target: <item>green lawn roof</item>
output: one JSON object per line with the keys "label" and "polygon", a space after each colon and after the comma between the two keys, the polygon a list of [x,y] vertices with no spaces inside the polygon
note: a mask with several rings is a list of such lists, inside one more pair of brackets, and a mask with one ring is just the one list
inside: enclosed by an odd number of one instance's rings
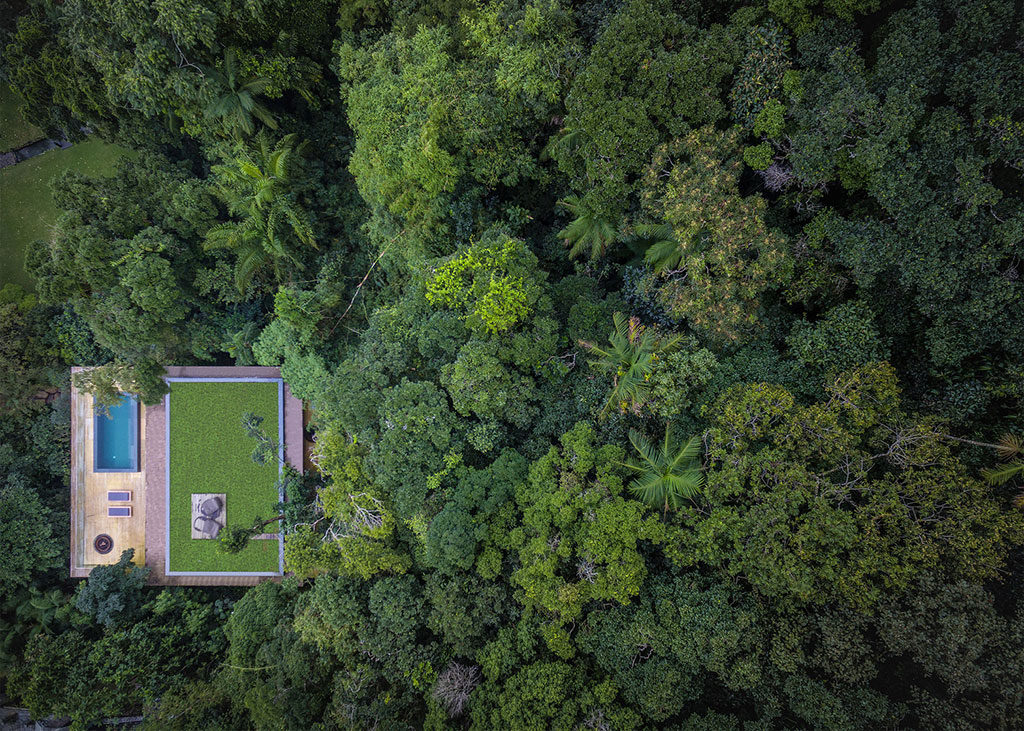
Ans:
{"label": "green lawn roof", "polygon": [[[242,424],[243,415],[248,411],[263,417],[263,429],[274,441],[278,439],[278,384],[274,382],[171,382],[169,416],[169,572],[277,572],[279,568],[279,545],[277,540],[256,539],[238,555],[221,553],[215,540],[191,538],[191,493],[225,493],[228,525],[251,525],[255,517],[270,518],[276,515],[278,464],[274,459],[264,465],[255,464],[251,456],[256,442],[245,434]],[[266,531],[275,533],[278,525],[270,524]]]}

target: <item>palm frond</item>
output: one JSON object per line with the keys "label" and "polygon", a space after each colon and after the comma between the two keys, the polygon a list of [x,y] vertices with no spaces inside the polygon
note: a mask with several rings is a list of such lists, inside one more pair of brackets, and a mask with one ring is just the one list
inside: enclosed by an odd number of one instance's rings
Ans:
{"label": "palm frond", "polygon": [[691,462],[700,455],[700,440],[698,436],[693,436],[683,445],[679,447],[674,443],[669,444],[668,437],[668,428],[666,431],[666,453],[674,455],[672,459],[671,467],[675,468],[686,462]]}
{"label": "palm frond", "polygon": [[244,175],[262,184],[266,177],[263,172],[257,165],[247,160],[238,160],[237,169]]}
{"label": "palm frond", "polygon": [[237,77],[237,54],[234,48],[229,47],[225,49],[223,57],[223,73],[229,87],[234,87]]}
{"label": "palm frond", "polygon": [[626,235],[622,236],[621,241],[626,244],[634,255],[643,258],[647,250],[657,242],[672,239],[673,231],[671,225],[663,223],[642,223],[633,225],[631,231]]}
{"label": "palm frond", "polygon": [[996,467],[983,469],[981,472],[983,478],[989,485],[1001,485],[1005,484],[1019,474],[1024,475],[1024,460],[1015,460],[1004,465],[1000,465]]}
{"label": "palm frond", "polygon": [[677,443],[671,424],[666,423],[664,437],[658,450],[643,434],[631,429],[629,435],[630,442],[641,458],[641,462],[632,461],[627,465],[639,474],[631,484],[630,491],[650,507],[679,509],[688,500],[697,495],[703,483],[703,475],[697,459],[699,455],[699,439],[693,436],[681,446]]}
{"label": "palm frond", "polygon": [[1001,459],[1007,460],[1024,453],[1024,438],[1011,433],[1006,433],[998,440],[996,452]]}
{"label": "palm frond", "polygon": [[204,243],[204,249],[211,250],[222,248],[235,248],[241,241],[238,223],[232,222],[217,225],[208,230]]}
{"label": "palm frond", "polygon": [[246,81],[239,86],[239,91],[247,93],[251,95],[255,95],[263,93],[270,85],[272,80],[268,77],[254,77]]}
{"label": "palm frond", "polygon": [[645,260],[657,274],[669,270],[678,268],[683,259],[683,253],[676,240],[660,240],[652,244],[645,253]]}
{"label": "palm frond", "polygon": [[587,210],[577,196],[569,196],[558,203],[577,216],[557,234],[569,249],[569,258],[577,258],[587,254],[593,259],[600,257],[617,236],[613,223]]}
{"label": "palm frond", "polygon": [[252,135],[255,130],[254,117],[271,129],[276,129],[277,125],[268,109],[259,102],[256,97],[267,89],[272,82],[269,77],[259,76],[243,79],[239,78],[239,72],[237,54],[234,48],[227,48],[224,52],[223,60],[220,68],[208,69],[207,76],[218,89],[216,95],[207,106],[204,113],[207,118],[219,119],[224,130],[232,136],[239,138]]}
{"label": "palm frond", "polygon": [[278,130],[278,124],[276,120],[267,108],[258,102],[255,102],[250,112],[254,115],[267,127],[272,130]]}
{"label": "palm frond", "polygon": [[286,216],[293,230],[298,238],[305,244],[310,246],[315,249],[318,248],[314,238],[312,228],[308,220],[297,212],[293,207],[289,205],[283,209]]}
{"label": "palm frond", "polygon": [[266,253],[261,247],[255,246],[245,247],[240,254],[236,262],[235,271],[235,283],[239,292],[243,292],[256,273],[268,262],[269,258]]}
{"label": "palm frond", "polygon": [[620,311],[613,314],[614,331],[608,335],[609,348],[601,348],[592,343],[581,343],[591,355],[590,364],[596,369],[612,376],[612,390],[601,412],[602,417],[617,402],[623,411],[629,408],[637,412],[644,402],[649,380],[658,354],[670,352],[677,349],[682,341],[682,336],[675,336],[667,340],[661,338],[655,329],[643,326],[636,317],[627,318]]}
{"label": "palm frond", "polygon": [[665,501],[666,495],[662,478],[655,473],[646,472],[632,481],[629,487],[630,493],[636,496],[643,502],[651,507],[661,507]]}
{"label": "palm frond", "polygon": [[636,429],[630,429],[628,434],[629,440],[633,447],[640,455],[644,462],[651,467],[657,467],[658,463],[658,456],[652,443]]}
{"label": "palm frond", "polygon": [[671,224],[665,223],[649,223],[647,224],[638,224],[634,227],[636,240],[640,243],[649,246],[662,241],[674,241],[674,234]]}
{"label": "palm frond", "polygon": [[626,318],[622,312],[614,312],[613,315],[614,335],[624,340],[624,341],[628,338],[629,328],[629,318]]}
{"label": "palm frond", "polygon": [[[290,272],[304,269],[302,258],[297,255],[296,241],[312,248],[317,247],[310,218],[297,202],[290,180],[291,169],[307,143],[296,144],[298,138],[295,133],[287,135],[272,147],[265,130],[260,130],[254,143],[240,143],[234,160],[211,167],[217,179],[217,196],[227,204],[229,214],[237,220],[214,227],[208,237],[207,248],[237,248],[236,274],[240,288],[245,287],[257,271],[267,265],[272,266],[276,278],[280,281],[282,271]],[[250,105],[255,112],[259,105]],[[258,256],[254,252],[258,249],[263,253]]]}
{"label": "palm frond", "polygon": [[562,129],[550,138],[541,151],[539,158],[542,161],[546,161],[557,155],[565,153],[572,153],[582,145],[583,139],[582,133],[578,130]]}

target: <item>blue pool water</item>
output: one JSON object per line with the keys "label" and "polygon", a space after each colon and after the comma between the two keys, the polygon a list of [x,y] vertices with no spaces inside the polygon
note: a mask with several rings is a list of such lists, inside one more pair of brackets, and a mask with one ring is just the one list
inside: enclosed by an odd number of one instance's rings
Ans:
{"label": "blue pool water", "polygon": [[98,411],[95,415],[94,446],[94,470],[98,472],[131,472],[138,471],[138,406],[136,400],[125,395],[118,404],[109,408],[109,417]]}

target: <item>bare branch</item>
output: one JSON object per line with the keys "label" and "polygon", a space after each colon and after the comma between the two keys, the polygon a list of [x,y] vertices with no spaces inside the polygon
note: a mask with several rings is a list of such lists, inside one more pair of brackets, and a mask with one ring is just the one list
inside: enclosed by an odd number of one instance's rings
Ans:
{"label": "bare branch", "polygon": [[433,696],[445,709],[451,718],[461,715],[472,691],[480,682],[480,670],[478,666],[463,665],[457,662],[453,662],[439,674],[433,690]]}

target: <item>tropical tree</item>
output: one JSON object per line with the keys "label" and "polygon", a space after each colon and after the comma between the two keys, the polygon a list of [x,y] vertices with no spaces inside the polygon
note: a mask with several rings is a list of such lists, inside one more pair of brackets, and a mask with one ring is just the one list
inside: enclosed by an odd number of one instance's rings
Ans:
{"label": "tropical tree", "polygon": [[72,381],[76,388],[92,395],[96,408],[106,411],[111,407],[120,404],[125,393],[138,395],[144,405],[156,405],[168,391],[167,383],[163,381],[164,365],[158,361],[149,360],[138,363],[129,363],[115,360],[103,365],[93,367],[73,374]]}
{"label": "tropical tree", "polygon": [[257,272],[269,266],[279,281],[285,278],[286,269],[304,269],[296,250],[297,242],[317,249],[308,215],[297,202],[294,190],[295,159],[301,155],[306,143],[296,144],[297,134],[286,135],[271,149],[267,137],[260,132],[256,149],[240,145],[238,157],[226,164],[215,165],[212,169],[217,178],[217,195],[227,206],[230,215],[236,219],[214,227],[207,233],[206,249],[225,248],[235,250],[238,256],[235,272],[236,285],[242,291]]}
{"label": "tropical tree", "polygon": [[888,363],[874,363],[839,375],[826,386],[824,399],[805,406],[785,388],[765,383],[734,384],[707,411],[712,426],[704,435],[707,488],[701,510],[685,506],[678,512],[686,529],[678,533],[679,544],[666,543],[666,556],[684,565],[713,567],[743,578],[760,594],[791,605],[825,604],[836,599],[866,611],[883,599],[904,593],[924,573],[941,569],[948,576],[980,583],[998,575],[1008,555],[1024,538],[1024,514],[1005,508],[1003,498],[970,475],[932,419],[901,410],[896,372]]}
{"label": "tropical tree", "polygon": [[218,535],[218,549],[222,552],[228,554],[238,554],[248,546],[250,540],[263,533],[265,528],[272,523],[283,520],[286,516],[281,514],[265,520],[259,516],[255,517],[250,527],[238,525],[225,527]]}
{"label": "tropical tree", "polygon": [[241,77],[239,73],[236,50],[229,48],[224,51],[223,63],[222,67],[207,69],[207,75],[218,87],[218,93],[205,109],[205,118],[219,121],[225,132],[237,139],[254,134],[255,129],[254,118],[273,130],[277,129],[277,123],[268,109],[257,100],[257,95],[263,92],[273,81],[267,76]]}
{"label": "tropical tree", "polygon": [[55,514],[42,500],[27,478],[16,473],[5,474],[3,468],[0,484],[0,596],[11,596],[19,589],[30,584],[36,575],[60,566],[61,560],[61,540],[53,528]]}
{"label": "tropical tree", "polygon": [[93,569],[87,580],[80,583],[75,599],[75,608],[92,618],[96,624],[109,628],[128,626],[137,619],[143,610],[144,598],[142,589],[150,572],[150,568],[134,564],[134,547],[122,552],[117,564],[101,565]]}
{"label": "tropical tree", "polygon": [[643,251],[644,259],[653,266],[654,271],[659,274],[676,267],[680,261],[680,248],[674,234],[672,226],[667,223],[653,223],[649,224],[639,224],[634,227],[635,233],[632,240],[632,247],[638,251]]}
{"label": "tropical tree", "polygon": [[592,211],[579,196],[571,195],[558,202],[576,217],[565,227],[557,235],[569,249],[569,258],[578,258],[587,253],[592,260],[602,256],[607,248],[616,238],[615,226],[608,220]]}
{"label": "tropical tree", "polygon": [[[1018,475],[1024,476],[1024,439],[1008,432],[997,443],[996,450],[998,455],[1006,464],[982,470],[982,478],[990,485],[1001,485],[1005,484]],[[1023,491],[1014,503],[1020,507],[1024,508],[1024,493]]]}
{"label": "tropical tree", "polygon": [[609,336],[609,348],[605,349],[586,341],[580,341],[580,345],[596,356],[590,363],[594,368],[612,376],[613,383],[611,393],[601,413],[603,416],[612,404],[617,404],[620,411],[632,410],[637,414],[645,403],[648,385],[654,365],[660,356],[676,350],[680,342],[680,336],[662,339],[654,329],[641,325],[637,317],[626,318],[620,311],[612,315],[615,329]]}
{"label": "tropical tree", "polygon": [[518,557],[518,567],[511,575],[511,582],[522,590],[521,604],[539,611],[552,622],[543,636],[550,650],[566,658],[572,654],[567,626],[580,618],[591,599],[627,605],[639,593],[648,573],[641,546],[645,540],[659,545],[664,540],[665,526],[636,502],[625,497],[625,451],[617,445],[600,445],[594,427],[582,421],[560,437],[560,447],[552,447],[529,467],[527,478],[515,485],[514,502],[522,517],[503,511],[504,517],[489,525],[489,538],[497,547]]}
{"label": "tropical tree", "polygon": [[741,39],[745,33],[739,27],[715,25],[703,32],[696,29],[696,17],[665,0],[635,0],[616,4],[589,50],[588,58],[573,79],[565,100],[563,127],[576,133],[570,144],[555,145],[549,150],[574,191],[585,191],[589,209],[605,218],[615,218],[630,209],[641,174],[658,144],[700,125],[714,125],[729,113],[716,91],[730,77],[742,53]]}
{"label": "tropical tree", "polygon": [[784,234],[765,223],[766,202],[759,195],[743,196],[739,182],[744,165],[738,156],[738,132],[723,133],[708,125],[666,145],[659,147],[645,177],[644,199],[651,216],[670,225],[672,235],[654,244],[645,256],[656,272],[674,275],[664,278],[658,300],[674,318],[685,318],[690,326],[706,339],[732,343],[752,335],[759,330],[762,298],[771,289],[787,282],[793,265]]}
{"label": "tropical tree", "polygon": [[501,333],[509,330],[527,318],[536,308],[543,291],[542,283],[546,276],[538,265],[538,261],[523,241],[496,231],[487,233],[468,248],[435,269],[427,285],[426,298],[428,302],[457,311],[470,329],[478,333]]}
{"label": "tropical tree", "polygon": [[666,422],[664,440],[657,447],[644,435],[632,428],[629,433],[629,440],[641,458],[625,464],[638,473],[629,488],[632,494],[651,507],[661,507],[666,515],[669,508],[678,509],[684,500],[695,496],[703,483],[703,476],[699,462],[700,447],[699,438],[695,436],[689,438],[684,444],[677,437],[670,422]]}
{"label": "tropical tree", "polygon": [[[398,246],[413,260],[425,254],[446,254],[453,250],[452,206],[477,208],[476,198],[484,188],[513,187],[538,178],[539,168],[529,150],[537,126],[550,116],[545,110],[540,116],[517,90],[522,82],[509,79],[509,85],[500,88],[490,62],[465,57],[457,34],[447,25],[430,23],[413,32],[384,35],[375,44],[358,49],[339,41],[337,72],[342,81],[342,94],[354,142],[349,168],[362,195],[382,224],[396,216],[405,232]],[[509,35],[503,25],[490,36],[496,45],[506,45]],[[518,57],[520,50],[493,48],[496,58],[508,59],[508,51]]]}
{"label": "tropical tree", "polygon": [[45,592],[31,585],[28,590],[10,594],[0,605],[0,676],[16,669],[25,645],[31,638],[43,632],[51,632],[59,628],[60,622],[57,618],[57,611],[67,603],[67,599],[60,589],[54,587]]}

